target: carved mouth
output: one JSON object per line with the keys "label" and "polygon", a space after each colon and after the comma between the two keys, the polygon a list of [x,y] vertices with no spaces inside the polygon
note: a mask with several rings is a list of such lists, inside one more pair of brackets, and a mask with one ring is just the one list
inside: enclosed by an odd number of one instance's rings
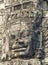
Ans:
{"label": "carved mouth", "polygon": [[24,44],[23,46],[21,45],[22,46],[18,45],[13,47],[12,46],[12,50],[17,49],[22,50],[20,49],[24,49],[28,47],[28,45],[25,46]]}
{"label": "carved mouth", "polygon": [[28,46],[26,47],[22,47],[17,49],[17,48],[13,50],[12,51],[12,58],[21,56],[26,55],[27,55],[29,50]]}
{"label": "carved mouth", "polygon": [[25,51],[27,49],[25,48],[19,48],[17,49],[11,50],[15,52]]}

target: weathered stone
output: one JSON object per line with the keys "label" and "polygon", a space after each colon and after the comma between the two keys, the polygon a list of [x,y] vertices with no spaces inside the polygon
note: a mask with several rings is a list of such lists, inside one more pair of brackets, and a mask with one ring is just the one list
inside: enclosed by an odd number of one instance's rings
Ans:
{"label": "weathered stone", "polygon": [[42,65],[42,60],[44,60],[43,64],[44,63],[46,65],[48,62],[48,1],[46,0],[33,0],[35,1],[31,0],[19,0],[21,1],[17,0],[0,0],[0,4],[1,2],[0,7],[0,45],[1,43],[0,48],[0,64],[3,65],[36,65],[34,64],[38,65]]}

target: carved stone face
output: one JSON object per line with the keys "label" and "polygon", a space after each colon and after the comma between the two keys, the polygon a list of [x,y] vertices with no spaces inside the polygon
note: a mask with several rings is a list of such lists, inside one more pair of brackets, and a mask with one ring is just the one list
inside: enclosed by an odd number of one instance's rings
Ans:
{"label": "carved stone face", "polygon": [[17,25],[12,25],[10,29],[10,43],[12,50],[15,50],[13,51],[15,56],[18,57],[16,56],[28,55],[30,53],[31,41],[32,36],[31,35],[30,31],[30,27],[31,26],[27,25],[27,23],[23,22],[19,23],[15,24]]}

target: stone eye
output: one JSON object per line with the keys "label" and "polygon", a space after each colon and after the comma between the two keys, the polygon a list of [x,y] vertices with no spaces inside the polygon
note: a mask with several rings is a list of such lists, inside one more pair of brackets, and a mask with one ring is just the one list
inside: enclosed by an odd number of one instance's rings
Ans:
{"label": "stone eye", "polygon": [[15,39],[15,35],[11,35],[11,39]]}
{"label": "stone eye", "polygon": [[24,31],[23,35],[24,37],[29,36],[29,31]]}

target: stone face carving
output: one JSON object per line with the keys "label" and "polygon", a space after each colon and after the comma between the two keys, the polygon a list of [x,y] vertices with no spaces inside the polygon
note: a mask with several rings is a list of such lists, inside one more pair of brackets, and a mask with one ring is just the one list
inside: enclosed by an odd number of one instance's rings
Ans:
{"label": "stone face carving", "polygon": [[10,33],[9,40],[10,38],[9,45],[11,50],[12,56],[13,57],[28,56],[31,54],[32,56],[31,48],[32,44],[31,40],[32,42],[32,37],[31,33],[33,33],[29,31],[31,31],[31,27],[30,29],[31,25],[29,28],[29,24],[28,26],[26,22],[22,22],[18,23],[16,25],[12,25],[9,31],[10,31]]}
{"label": "stone face carving", "polygon": [[[42,48],[42,42],[44,44],[42,37],[43,38],[42,34],[43,35],[42,29],[45,29],[43,28],[42,28],[44,25],[45,22],[46,26],[45,24],[46,27],[47,25],[45,21],[42,26],[42,20],[42,19],[46,19],[42,17],[44,17],[48,15],[44,14],[43,10],[47,10],[46,7],[47,9],[47,5],[48,4],[44,5],[46,2],[41,1],[40,3],[36,2],[31,2],[32,1],[30,0],[31,1],[27,3],[28,2],[26,2],[19,4],[19,2],[16,6],[16,3],[14,6],[14,3],[12,7],[12,5],[10,6],[11,5],[7,6],[8,11],[7,9],[6,14],[6,18],[5,29],[5,33],[4,31],[5,36],[4,37],[3,35],[4,39],[3,45],[4,43],[2,50],[3,50],[2,55],[1,61],[2,60],[3,61],[4,59],[4,63],[1,65],[36,65],[34,64],[38,65],[42,65],[42,59],[44,59],[44,55],[43,57],[44,51],[43,52],[44,45]],[[45,37],[46,40],[47,36],[45,36],[48,35],[44,32],[46,34],[44,37]],[[47,56],[47,52],[46,54],[45,58]],[[46,50],[48,48],[44,49]],[[46,44],[45,48],[46,46],[47,46]]]}
{"label": "stone face carving", "polygon": [[[23,58],[24,59],[24,58],[31,58],[34,57],[35,51],[33,47],[34,42],[32,43],[32,38],[34,38],[32,36],[35,33],[33,32],[33,24],[32,24],[32,18],[18,18],[18,19],[13,18],[11,21],[11,17],[9,21],[9,18],[8,18],[8,22],[7,22],[7,30],[6,31],[7,34],[6,35],[7,38],[6,38],[6,49],[5,50],[6,52],[5,52],[9,57],[7,57],[9,60],[14,58]],[[37,19],[37,20],[35,20],[35,21],[39,22],[39,20]],[[36,17],[40,19],[41,16],[40,17]],[[35,22],[33,23],[36,24]],[[7,48],[9,48],[8,50]],[[36,48],[35,48],[36,49]],[[6,50],[7,50],[7,51]]]}

